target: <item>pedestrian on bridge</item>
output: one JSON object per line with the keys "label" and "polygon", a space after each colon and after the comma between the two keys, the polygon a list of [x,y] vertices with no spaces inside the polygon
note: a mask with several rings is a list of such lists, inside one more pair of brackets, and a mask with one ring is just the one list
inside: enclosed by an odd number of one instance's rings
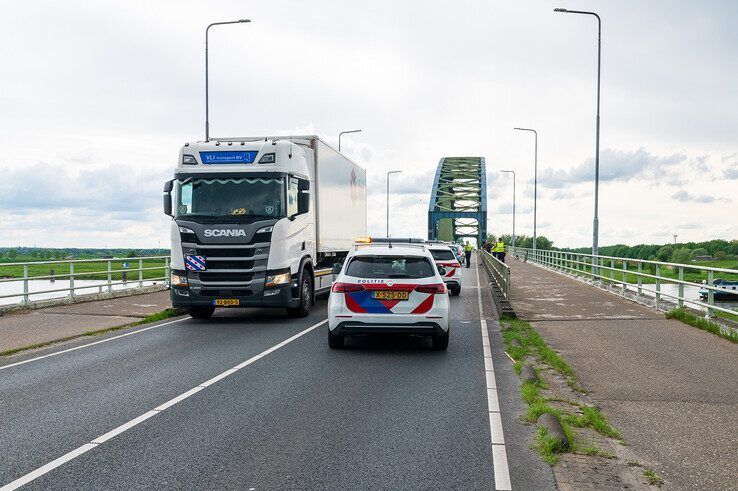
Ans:
{"label": "pedestrian on bridge", "polygon": [[472,248],[471,244],[467,241],[464,251],[465,249],[466,268],[469,268],[471,260]]}
{"label": "pedestrian on bridge", "polygon": [[505,262],[505,256],[506,252],[505,249],[505,245],[503,241],[498,241],[495,245],[492,250],[493,252],[493,256],[497,258],[500,262]]}

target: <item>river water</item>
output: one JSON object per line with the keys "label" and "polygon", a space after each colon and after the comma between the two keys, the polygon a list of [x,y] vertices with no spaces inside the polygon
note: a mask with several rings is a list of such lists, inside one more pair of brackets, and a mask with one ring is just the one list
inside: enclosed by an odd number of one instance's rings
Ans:
{"label": "river water", "polygon": [[[46,300],[58,298],[63,298],[69,296],[69,289],[70,283],[68,279],[57,279],[56,281],[44,280],[28,280],[29,294],[35,292],[59,289],[65,289],[65,291],[33,294],[29,298],[30,301]],[[0,296],[15,294],[19,295],[14,297],[0,298],[0,305],[8,305],[17,304],[22,301],[23,287],[23,281],[14,281],[12,282],[0,282]],[[85,280],[75,279],[74,283],[75,287],[75,295],[106,292],[107,290],[107,280]],[[112,289],[116,291],[137,288],[140,282],[136,281],[129,281],[124,284],[112,285]],[[143,281],[143,286],[149,286],[164,283],[161,281]]]}

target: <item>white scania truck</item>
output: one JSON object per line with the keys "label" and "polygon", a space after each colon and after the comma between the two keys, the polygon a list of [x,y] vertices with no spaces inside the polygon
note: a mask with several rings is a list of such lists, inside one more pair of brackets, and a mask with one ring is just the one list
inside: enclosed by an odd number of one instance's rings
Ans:
{"label": "white scania truck", "polygon": [[330,289],[333,276],[333,266],[343,260],[357,237],[366,235],[366,171],[315,136],[289,137],[219,138],[205,142],[187,143],[182,147],[173,180],[167,181],[164,188],[164,212],[171,217],[171,297],[174,308],[185,308],[192,317],[206,318],[212,315],[216,307],[267,307],[286,308],[289,316],[307,316],[317,294]]}

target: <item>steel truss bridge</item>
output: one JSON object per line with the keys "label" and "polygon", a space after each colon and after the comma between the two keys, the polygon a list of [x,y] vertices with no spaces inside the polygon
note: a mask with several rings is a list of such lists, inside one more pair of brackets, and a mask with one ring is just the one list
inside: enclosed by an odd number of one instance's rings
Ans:
{"label": "steel truss bridge", "polygon": [[487,236],[486,175],[485,161],[483,157],[445,157],[440,160],[436,172],[429,205],[428,220],[428,236],[430,240],[456,241],[461,238],[475,238],[480,247]]}

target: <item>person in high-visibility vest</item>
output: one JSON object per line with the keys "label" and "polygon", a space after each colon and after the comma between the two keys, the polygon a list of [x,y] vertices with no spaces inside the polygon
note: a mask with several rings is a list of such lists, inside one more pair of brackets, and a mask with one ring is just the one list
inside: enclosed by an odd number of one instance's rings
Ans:
{"label": "person in high-visibility vest", "polygon": [[505,246],[504,242],[500,241],[498,241],[495,245],[493,249],[495,253],[495,255],[500,261],[504,263],[505,261]]}
{"label": "person in high-visibility vest", "polygon": [[470,261],[472,252],[472,248],[471,244],[467,241],[464,251],[465,251],[466,267],[467,268],[471,267],[470,266]]}

